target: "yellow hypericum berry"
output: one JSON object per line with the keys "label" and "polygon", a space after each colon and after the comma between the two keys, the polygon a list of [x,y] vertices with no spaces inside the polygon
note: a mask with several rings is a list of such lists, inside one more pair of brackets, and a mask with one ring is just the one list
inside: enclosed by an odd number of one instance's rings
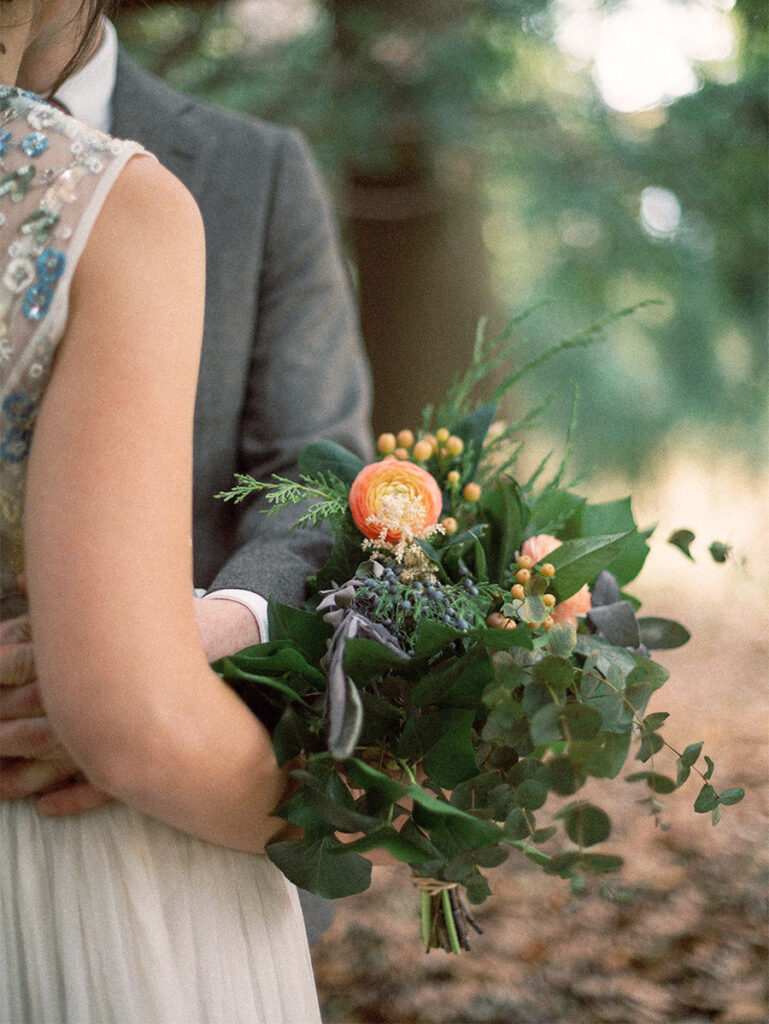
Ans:
{"label": "yellow hypericum berry", "polygon": [[542,624],[542,628],[546,631],[549,631],[553,627],[554,623],[552,616],[548,616]]}
{"label": "yellow hypericum berry", "polygon": [[414,444],[412,453],[414,460],[418,462],[424,462],[432,456],[433,452],[433,447],[426,439],[421,439]]}
{"label": "yellow hypericum berry", "polygon": [[461,455],[464,449],[464,444],[461,438],[452,434],[446,441],[445,446],[447,454],[451,456],[457,456]]}
{"label": "yellow hypericum berry", "polygon": [[476,502],[480,499],[482,491],[480,485],[474,482],[467,483],[463,490],[463,498],[469,502]]}
{"label": "yellow hypericum berry", "polygon": [[531,574],[530,570],[525,568],[521,568],[516,573],[515,577],[519,584],[524,584],[528,582],[531,578]]}
{"label": "yellow hypericum berry", "polygon": [[409,460],[409,453],[407,449],[403,447],[397,447],[392,454],[399,460],[404,461]]}
{"label": "yellow hypericum berry", "polygon": [[422,440],[430,444],[432,449],[433,453],[437,452],[438,446],[437,440],[433,434],[425,434],[422,438]]}
{"label": "yellow hypericum berry", "polygon": [[378,452],[383,455],[387,455],[392,454],[396,447],[397,443],[395,435],[391,433],[383,433],[378,438],[376,447]]}
{"label": "yellow hypericum berry", "polygon": [[501,629],[516,629],[516,623],[514,619],[509,618],[498,612],[493,612],[486,618],[486,623],[490,628]]}
{"label": "yellow hypericum berry", "polygon": [[531,557],[526,555],[521,555],[516,559],[516,563],[518,568],[527,569],[531,569],[533,562]]}
{"label": "yellow hypericum berry", "polygon": [[439,428],[436,432],[435,436],[438,443],[444,445],[450,436],[450,431],[446,428]]}
{"label": "yellow hypericum berry", "polygon": [[409,449],[413,447],[414,443],[414,436],[411,430],[403,429],[397,435],[397,442],[398,446]]}
{"label": "yellow hypericum berry", "polygon": [[448,472],[446,479],[449,485],[454,486],[459,483],[460,479],[460,473],[456,470],[452,470]]}
{"label": "yellow hypericum berry", "polygon": [[551,608],[556,604],[556,597],[552,594],[544,594],[542,600],[546,607]]}
{"label": "yellow hypericum berry", "polygon": [[457,532],[458,525],[456,519],[453,517],[447,517],[440,521],[446,534],[450,536]]}
{"label": "yellow hypericum berry", "polygon": [[540,571],[543,576],[547,578],[552,578],[555,574],[556,571],[554,566],[550,563],[545,563],[540,566]]}
{"label": "yellow hypericum berry", "polygon": [[525,597],[525,590],[523,586],[519,584],[516,584],[511,587],[511,595],[514,599],[523,600]]}

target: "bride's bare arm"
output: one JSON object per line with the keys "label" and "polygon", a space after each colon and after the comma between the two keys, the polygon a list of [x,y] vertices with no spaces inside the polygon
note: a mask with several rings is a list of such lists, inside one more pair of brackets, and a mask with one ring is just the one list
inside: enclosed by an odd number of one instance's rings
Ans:
{"label": "bride's bare arm", "polygon": [[95,225],[73,281],[69,322],[37,422],[30,460],[26,510],[27,579],[41,695],[56,734],[94,785],[156,818],[214,843],[259,851],[282,825],[269,815],[284,791],[285,777],[276,765],[268,732],[209,668],[198,637],[191,594],[191,516],[192,420],[202,324],[204,249],[202,223],[193,201],[174,177],[153,161],[135,157],[119,177]]}

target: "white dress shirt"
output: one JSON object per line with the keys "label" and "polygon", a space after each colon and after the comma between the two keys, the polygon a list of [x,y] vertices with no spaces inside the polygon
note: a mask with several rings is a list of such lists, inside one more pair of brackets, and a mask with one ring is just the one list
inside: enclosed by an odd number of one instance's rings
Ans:
{"label": "white dress shirt", "polygon": [[[73,117],[107,134],[112,130],[112,96],[116,82],[118,51],[117,34],[113,24],[106,18],[102,18],[102,31],[98,47],[87,63],[67,79],[56,93],[56,99],[67,108]],[[228,589],[207,593],[198,589],[195,594],[209,598],[232,600],[248,608],[256,620],[262,642],[268,641],[268,627],[267,604],[263,597],[250,591]]]}

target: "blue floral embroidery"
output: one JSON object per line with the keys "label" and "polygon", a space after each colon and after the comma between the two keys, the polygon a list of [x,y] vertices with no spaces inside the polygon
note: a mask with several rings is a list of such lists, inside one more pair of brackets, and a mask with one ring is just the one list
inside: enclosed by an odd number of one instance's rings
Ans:
{"label": "blue floral embroidery", "polygon": [[28,429],[24,430],[14,426],[9,429],[5,438],[0,446],[0,456],[4,459],[9,462],[17,463],[23,461],[28,455],[30,450],[31,434],[31,430]]}
{"label": "blue floral embroidery", "polygon": [[21,148],[26,155],[32,158],[39,156],[49,147],[49,138],[40,132],[33,132],[26,136],[21,143]]}
{"label": "blue floral embroidery", "polygon": [[61,275],[64,269],[66,262],[66,256],[61,252],[52,248],[46,248],[37,259],[36,264],[39,276],[43,282],[52,283],[56,281]]}
{"label": "blue floral embroidery", "polygon": [[53,297],[53,291],[51,287],[44,282],[38,282],[27,290],[22,307],[24,315],[30,319],[36,321],[40,321],[44,318],[48,311]]}
{"label": "blue floral embroidery", "polygon": [[2,409],[6,416],[11,422],[18,423],[23,423],[29,420],[33,413],[34,407],[32,401],[28,395],[20,392],[16,392],[7,396],[3,402]]}
{"label": "blue floral embroidery", "polygon": [[5,155],[8,151],[8,144],[12,136],[12,132],[0,132],[0,156]]}
{"label": "blue floral embroidery", "polygon": [[3,402],[2,409],[11,425],[0,447],[0,456],[7,461],[15,463],[23,461],[29,453],[31,438],[31,422],[34,411],[34,406],[28,395],[21,393],[14,393],[7,396]]}

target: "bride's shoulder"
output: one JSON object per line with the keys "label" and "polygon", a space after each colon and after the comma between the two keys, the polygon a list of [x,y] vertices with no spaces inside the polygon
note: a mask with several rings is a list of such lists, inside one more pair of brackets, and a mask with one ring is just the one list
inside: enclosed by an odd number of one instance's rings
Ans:
{"label": "bride's shoulder", "polygon": [[114,184],[109,198],[108,213],[115,218],[122,218],[131,223],[133,235],[143,228],[155,234],[167,234],[176,239],[187,232],[202,233],[202,220],[197,203],[185,185],[155,158],[146,152],[141,152],[134,155],[124,166]]}

